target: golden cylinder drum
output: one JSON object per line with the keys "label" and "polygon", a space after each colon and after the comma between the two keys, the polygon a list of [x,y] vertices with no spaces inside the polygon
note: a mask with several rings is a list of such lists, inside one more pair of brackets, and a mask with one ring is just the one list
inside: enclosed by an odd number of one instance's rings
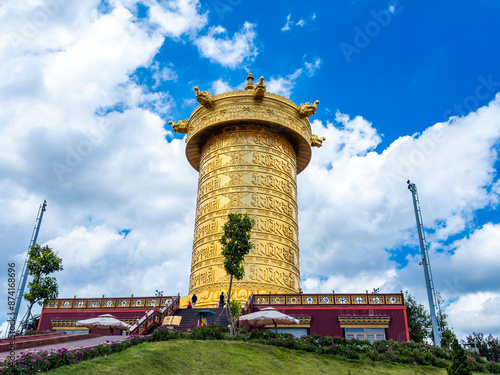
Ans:
{"label": "golden cylinder drum", "polygon": [[283,134],[266,126],[254,125],[237,125],[223,128],[215,132],[209,137],[201,148],[197,204],[189,294],[196,293],[198,297],[197,307],[212,307],[217,304],[221,291],[227,292],[229,285],[229,278],[223,267],[222,247],[219,241],[223,233],[223,226],[230,212],[248,213],[256,221],[251,236],[254,247],[245,259],[245,275],[242,281],[233,280],[233,296],[241,302],[247,301],[250,292],[263,293],[298,293],[300,285],[298,227],[297,190],[296,184],[297,162],[294,147]]}

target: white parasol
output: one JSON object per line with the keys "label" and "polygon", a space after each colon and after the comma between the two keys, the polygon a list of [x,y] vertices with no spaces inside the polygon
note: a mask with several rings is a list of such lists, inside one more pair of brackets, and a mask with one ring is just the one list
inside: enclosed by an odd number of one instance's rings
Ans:
{"label": "white parasol", "polygon": [[241,316],[239,318],[240,321],[248,322],[252,326],[263,326],[271,324],[274,324],[276,333],[277,331],[277,324],[299,324],[299,320],[280,312],[272,307],[267,307],[256,312]]}
{"label": "white parasol", "polygon": [[86,327],[90,329],[110,329],[112,333],[112,328],[123,329],[127,329],[131,326],[119,320],[111,314],[104,314],[93,318],[82,320],[76,321],[75,325],[77,326]]}

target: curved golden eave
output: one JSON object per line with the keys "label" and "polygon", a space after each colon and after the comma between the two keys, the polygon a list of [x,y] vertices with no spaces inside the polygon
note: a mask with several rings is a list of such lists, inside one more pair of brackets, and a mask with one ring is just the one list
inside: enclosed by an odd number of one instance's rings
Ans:
{"label": "curved golden eave", "polygon": [[238,125],[262,125],[273,132],[284,136],[293,145],[297,158],[297,174],[305,169],[311,158],[311,127],[307,117],[300,116],[298,106],[287,98],[267,92],[263,99],[256,99],[249,89],[229,92],[214,96],[211,106],[198,105],[193,112],[189,120],[186,142],[186,155],[191,165],[199,172],[201,149],[210,135],[214,134],[227,127]]}

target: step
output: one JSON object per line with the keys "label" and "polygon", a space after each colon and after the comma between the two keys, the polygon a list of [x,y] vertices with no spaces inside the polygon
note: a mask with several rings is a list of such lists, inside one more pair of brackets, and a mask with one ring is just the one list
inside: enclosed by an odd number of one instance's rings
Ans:
{"label": "step", "polygon": [[[216,319],[217,320],[216,324],[226,328],[230,324],[224,312],[225,308],[209,308],[189,309],[178,309],[174,314],[174,316],[181,316],[182,318],[180,325],[177,328],[177,330],[187,330],[192,329],[198,325],[199,315],[200,317],[200,312],[208,310],[213,312],[217,315],[209,314],[214,316],[214,319],[209,319],[208,324],[214,323]],[[220,317],[218,316],[223,313]]]}

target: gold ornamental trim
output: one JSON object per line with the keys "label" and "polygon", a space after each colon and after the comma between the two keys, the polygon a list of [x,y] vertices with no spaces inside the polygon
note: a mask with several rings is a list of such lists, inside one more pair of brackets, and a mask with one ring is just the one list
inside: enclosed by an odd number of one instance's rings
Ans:
{"label": "gold ornamental trim", "polygon": [[390,317],[337,317],[341,328],[358,328],[362,327],[373,328],[388,328],[390,323]]}
{"label": "gold ornamental trim", "polygon": [[[294,318],[298,320],[299,320],[299,324],[277,324],[276,328],[310,328],[312,317],[310,316],[291,316]],[[274,328],[274,324],[270,324],[272,325],[267,325],[264,327],[269,328]]]}
{"label": "gold ornamental trim", "polygon": [[71,299],[63,299],[49,300],[44,303],[43,309],[52,310],[56,309],[73,310],[98,310],[121,309],[143,309],[149,307],[157,307],[164,306],[175,297],[169,296],[155,296],[153,297],[145,297],[103,298],[97,298],[81,299],[77,298]]}
{"label": "gold ornamental trim", "polygon": [[[78,320],[72,319],[68,320],[58,319],[52,319],[51,324],[53,329],[58,329],[60,330],[62,328],[66,330],[85,330],[89,328],[78,326],[76,326],[76,321]],[[119,319],[123,322],[127,324],[132,325],[136,323],[139,319]]]}

